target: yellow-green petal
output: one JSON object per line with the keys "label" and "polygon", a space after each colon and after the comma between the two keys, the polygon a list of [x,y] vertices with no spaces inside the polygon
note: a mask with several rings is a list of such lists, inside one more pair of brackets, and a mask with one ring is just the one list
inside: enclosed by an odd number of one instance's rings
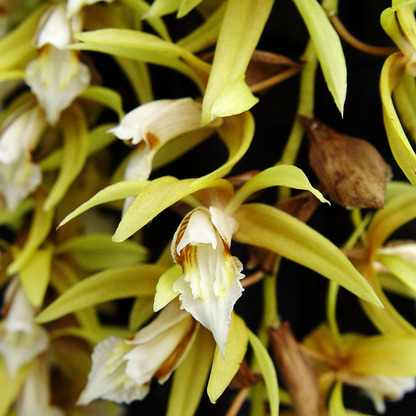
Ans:
{"label": "yellow-green petal", "polygon": [[14,260],[7,269],[7,273],[10,275],[17,273],[26,263],[44,241],[48,234],[51,228],[54,214],[52,210],[48,211],[44,211],[43,208],[45,197],[44,192],[38,192],[35,196],[35,211],[28,237],[22,250],[16,255]]}
{"label": "yellow-green petal", "polygon": [[51,274],[51,265],[53,252],[53,248],[51,246],[38,250],[30,257],[28,262],[20,269],[20,280],[26,295],[31,303],[35,306],[38,307],[42,305]]}
{"label": "yellow-green petal", "polygon": [[83,112],[77,105],[73,105],[62,113],[61,120],[64,142],[62,165],[58,176],[44,203],[44,209],[47,211],[54,207],[64,196],[66,192],[81,171],[87,158],[88,146],[88,137],[87,122]]}
{"label": "yellow-green petal", "polygon": [[318,190],[312,187],[308,179],[301,169],[290,165],[279,165],[267,169],[254,176],[240,188],[227,206],[227,212],[232,213],[252,194],[262,189],[275,186],[285,186],[297,189],[307,190],[314,194],[321,202],[329,203]]}
{"label": "yellow-green petal", "polygon": [[401,124],[393,103],[391,94],[400,80],[404,73],[406,61],[401,53],[398,52],[388,57],[382,69],[380,81],[380,90],[382,102],[384,123],[391,150],[396,161],[406,176],[413,185],[416,186],[416,155],[409,142]]}
{"label": "yellow-green petal", "polygon": [[145,188],[149,181],[133,180],[129,180],[121,182],[109,186],[100,191],[94,196],[65,217],[63,221],[58,226],[62,226],[74,218],[88,210],[98,205],[118,200],[137,195]]}
{"label": "yellow-green petal", "polygon": [[74,285],[44,310],[41,313],[37,318],[38,323],[48,322],[75,311],[110,300],[138,296],[154,296],[157,279],[166,269],[162,266],[148,264],[150,265],[141,265],[119,268],[115,268],[98,273],[87,278]]}
{"label": "yellow-green petal", "polygon": [[56,249],[56,254],[68,253],[75,262],[85,270],[90,271],[96,271],[112,267],[120,267],[133,265],[145,261],[147,257],[148,252],[146,248],[133,241],[126,241],[120,244],[113,243],[110,234],[89,234],[77,236],[67,241]]}
{"label": "yellow-green petal", "polygon": [[211,332],[200,326],[192,347],[184,360],[175,371],[172,386],[170,393],[166,416],[193,416],[198,406],[205,387],[211,365],[215,344]]}
{"label": "yellow-green petal", "polygon": [[153,308],[154,312],[156,312],[163,308],[171,301],[179,295],[179,293],[173,291],[173,285],[183,273],[182,266],[176,264],[163,273],[158,282],[156,288],[156,292],[154,300]]}
{"label": "yellow-green petal", "polygon": [[218,345],[216,348],[207,389],[208,396],[213,404],[214,404],[228,386],[239,369],[246,353],[248,341],[247,329],[244,320],[235,314],[232,314],[232,318],[226,345],[225,360],[222,357]]}
{"label": "yellow-green petal", "polygon": [[85,91],[78,96],[78,98],[82,98],[94,101],[107,107],[111,109],[118,114],[120,120],[125,114],[122,107],[122,99],[119,93],[109,88],[102,86],[89,86]]}
{"label": "yellow-green petal", "polygon": [[[247,0],[229,0],[219,35],[213,63],[203,101],[202,124],[207,124],[217,116],[213,111],[213,108],[226,108],[223,100],[238,96],[238,94],[229,89],[224,94],[224,90],[232,84],[237,90],[241,90],[241,78],[245,73],[248,64],[257,44],[273,4],[272,0],[255,1]],[[231,114],[222,114],[225,116],[240,113],[250,109],[257,101],[252,94],[248,94],[246,87],[243,101],[234,103]]]}
{"label": "yellow-green petal", "polygon": [[253,349],[255,359],[258,366],[263,377],[266,388],[270,406],[270,416],[278,416],[279,412],[279,390],[276,371],[272,361],[266,349],[257,336],[248,329],[247,328],[249,342]]}
{"label": "yellow-green petal", "polygon": [[382,374],[387,376],[416,377],[416,335],[380,335],[362,339],[352,346],[349,357],[347,366],[349,371],[365,374]]}
{"label": "yellow-green petal", "polygon": [[343,403],[342,390],[343,384],[342,380],[339,380],[335,385],[331,394],[329,401],[329,416],[347,416],[347,412],[346,411]]}
{"label": "yellow-green petal", "polygon": [[307,27],[317,54],[328,88],[333,97],[337,107],[342,115],[346,96],[347,86],[347,75],[346,64],[339,36],[331,24],[326,13],[320,4],[315,0],[294,0],[295,3]]}
{"label": "yellow-green petal", "polygon": [[335,281],[358,296],[367,301],[378,306],[383,306],[367,281],[355,268],[341,251],[330,241],[307,225],[286,213],[270,206],[262,204],[247,204],[240,207],[233,216],[239,223],[239,228],[233,237],[238,241],[247,244],[263,247],[313,270],[330,279]]}
{"label": "yellow-green petal", "polygon": [[383,209],[378,211],[374,216],[370,224],[367,235],[367,244],[374,250],[380,248],[394,231],[416,217],[416,189],[413,188],[406,192],[403,192],[398,196],[387,203]]}

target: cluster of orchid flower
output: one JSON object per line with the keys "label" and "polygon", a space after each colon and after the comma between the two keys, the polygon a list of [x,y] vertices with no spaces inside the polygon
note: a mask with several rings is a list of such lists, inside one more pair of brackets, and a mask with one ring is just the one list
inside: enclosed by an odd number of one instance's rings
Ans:
{"label": "cluster of orchid flower", "polygon": [[[416,138],[415,79],[416,24],[411,2],[395,0],[383,14],[380,22],[399,48],[388,57],[381,75],[381,97],[387,134],[394,157],[409,182],[390,182],[390,169],[370,143],[338,133],[313,118],[315,74],[318,62],[337,107],[342,114],[346,91],[346,64],[338,33],[361,50],[374,48],[352,39],[336,18],[337,1],[294,0],[311,36],[300,64],[280,55],[255,50],[273,6],[273,0],[155,0],[151,5],[143,0],[0,0],[0,224],[9,237],[0,240],[3,305],[0,327],[0,416],[121,415],[129,403],[146,398],[154,379],[161,384],[173,376],[166,415],[194,416],[205,390],[214,404],[231,383],[238,391],[227,415],[235,415],[247,399],[252,415],[296,414],[302,416],[361,414],[343,407],[342,384],[359,387],[372,399],[376,412],[385,412],[385,400],[399,400],[416,386],[416,328],[397,311],[384,291],[416,299],[416,241],[389,241],[391,234],[416,218],[416,156],[407,137]],[[301,84],[297,116],[279,163],[260,172],[228,176],[256,139],[254,119],[249,110],[260,100],[252,94],[265,90],[300,72]],[[327,320],[302,340],[296,340],[286,322],[280,322],[276,302],[276,280],[282,256],[329,278]],[[215,134],[229,151],[227,161],[202,177],[181,179],[156,174],[158,168],[169,164]],[[305,223],[325,197],[351,210],[354,232],[342,249]],[[148,64],[162,65],[189,78],[200,92],[198,98],[154,99]],[[142,229],[167,208],[183,216],[169,244],[154,263],[149,262],[148,249],[141,244]],[[336,317],[337,295],[341,286],[357,296],[367,317],[377,330],[376,336],[340,331]],[[121,94],[106,86],[90,51],[112,56],[140,105],[125,114]],[[263,321],[256,335],[234,311],[235,304],[253,284],[264,285]],[[191,13],[199,14],[204,22],[181,40],[173,43],[163,17],[173,12],[179,19]],[[134,298],[128,328],[103,323],[102,316],[114,309],[114,300]],[[310,164],[321,184],[315,189],[301,170],[294,166],[305,130],[310,140]],[[122,146],[118,138],[131,149],[113,172],[109,162],[110,146]],[[260,190],[279,186],[278,202],[273,206],[256,200]],[[251,252],[245,264],[233,254],[232,240]],[[102,205],[118,213],[119,224],[101,210]],[[118,117],[118,123],[105,121],[108,109]],[[360,209],[370,209],[363,218]],[[210,47],[215,53],[202,55]],[[246,277],[252,267],[258,270]]]}

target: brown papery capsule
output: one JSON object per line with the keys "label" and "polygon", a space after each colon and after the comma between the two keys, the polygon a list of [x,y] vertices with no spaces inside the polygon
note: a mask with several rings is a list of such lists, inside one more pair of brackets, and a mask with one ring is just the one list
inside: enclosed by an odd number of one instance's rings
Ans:
{"label": "brown papery capsule", "polygon": [[323,408],[322,400],[319,391],[319,385],[317,372],[312,362],[303,352],[295,338],[291,330],[288,322],[283,322],[279,328],[270,330],[272,349],[275,362],[281,374],[287,389],[291,397],[296,416],[316,416],[320,415]]}
{"label": "brown papery capsule", "polygon": [[310,119],[299,115],[301,122],[306,130],[309,140],[309,158],[310,164],[316,175],[325,187],[331,200],[349,209],[358,208],[367,208],[382,209],[384,204],[387,183],[391,178],[391,170],[376,149],[367,141],[338,133],[317,119]]}

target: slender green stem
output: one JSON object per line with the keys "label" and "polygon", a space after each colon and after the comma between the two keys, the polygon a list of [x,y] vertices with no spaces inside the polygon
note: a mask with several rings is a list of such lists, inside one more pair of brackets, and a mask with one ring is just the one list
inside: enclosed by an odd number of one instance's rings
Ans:
{"label": "slender green stem", "polygon": [[[309,41],[301,60],[305,62],[305,65],[302,71],[300,85],[299,102],[294,122],[287,142],[279,163],[290,164],[294,165],[301,145],[304,132],[304,130],[297,116],[301,114],[307,117],[313,117],[315,89],[315,78],[317,66],[317,56],[315,50],[311,41]],[[285,199],[290,196],[290,189],[282,186],[279,190],[279,200]]]}

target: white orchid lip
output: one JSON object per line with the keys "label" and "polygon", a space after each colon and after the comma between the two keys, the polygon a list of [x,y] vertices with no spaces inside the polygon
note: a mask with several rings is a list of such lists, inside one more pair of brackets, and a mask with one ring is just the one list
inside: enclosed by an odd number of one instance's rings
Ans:
{"label": "white orchid lip", "polygon": [[12,281],[7,290],[5,295],[6,307],[6,317],[0,324],[0,353],[3,357],[9,375],[12,379],[17,375],[21,367],[31,361],[38,355],[45,351],[49,344],[49,338],[45,329],[34,323],[35,309],[30,303],[23,290],[17,277]]}
{"label": "white orchid lip", "polygon": [[189,212],[180,225],[174,236],[172,244],[172,256],[175,262],[182,266],[184,274],[174,283],[173,291],[180,293],[181,307],[191,314],[194,318],[211,331],[223,357],[225,357],[225,346],[227,341],[233,307],[243,291],[240,281],[244,276],[241,272],[243,268],[241,262],[230,254],[230,243],[232,235],[238,227],[236,220],[214,207],[206,208],[201,207]]}

